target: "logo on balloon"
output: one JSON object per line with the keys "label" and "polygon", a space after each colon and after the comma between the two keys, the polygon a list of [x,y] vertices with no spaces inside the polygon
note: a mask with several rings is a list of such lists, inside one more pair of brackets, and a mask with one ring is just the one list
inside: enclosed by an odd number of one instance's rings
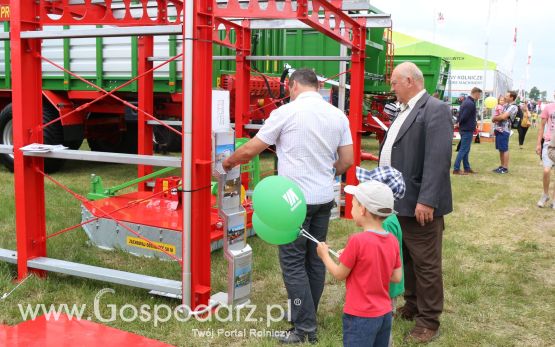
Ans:
{"label": "logo on balloon", "polygon": [[292,189],[290,189],[281,197],[291,206],[290,211],[294,211],[296,208],[300,206],[302,202],[301,200],[295,193]]}
{"label": "logo on balloon", "polygon": [[300,229],[306,217],[307,207],[305,198],[303,193],[294,181],[282,176],[271,176],[265,178],[256,185],[252,196],[254,212],[252,216],[252,222],[254,230],[259,237],[270,244],[279,245],[287,244],[294,241],[298,238]]}

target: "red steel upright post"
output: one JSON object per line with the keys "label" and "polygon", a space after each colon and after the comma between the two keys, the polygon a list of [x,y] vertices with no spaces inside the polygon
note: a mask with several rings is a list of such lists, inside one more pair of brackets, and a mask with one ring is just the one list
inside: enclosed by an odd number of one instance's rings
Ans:
{"label": "red steel upright post", "polygon": [[[184,302],[193,309],[200,305],[206,305],[210,297],[211,269],[210,228],[211,198],[210,194],[211,178],[211,111],[212,89],[212,60],[213,10],[215,5],[213,0],[194,0],[193,27],[193,37],[184,37],[184,40],[193,40],[193,51],[184,51],[184,61],[189,53],[193,55],[193,68],[192,75],[184,76],[183,80],[190,79],[195,82],[192,90],[192,114],[184,114],[184,117],[192,117],[192,162],[183,161],[183,165],[192,165],[191,200],[190,213],[191,211],[190,249],[191,292],[190,303]],[[192,17],[185,14],[185,20]],[[184,85],[184,95],[188,92]],[[183,151],[191,150],[183,147]],[[183,237],[187,234],[184,229]],[[184,74],[188,73],[184,67]]]}
{"label": "red steel upright post", "polygon": [[20,148],[33,142],[42,143],[43,139],[42,131],[35,130],[42,124],[42,81],[40,53],[41,49],[40,40],[30,39],[21,39],[21,32],[41,29],[37,19],[39,11],[39,6],[35,0],[10,0],[11,21],[10,36],[12,79],[12,104],[14,147],[14,168],[16,219],[18,280],[24,279],[30,271],[27,266],[27,260],[46,255],[45,197],[44,192],[44,181],[42,175],[34,169],[44,167],[42,158],[25,157]]}
{"label": "red steel upright post", "polygon": [[[138,115],[138,154],[149,155],[153,155],[153,127],[147,124],[148,119],[144,112],[154,115],[154,100],[153,96],[154,90],[154,80],[152,72],[138,79],[138,106],[139,110]],[[139,75],[153,68],[153,63],[148,58],[153,56],[153,36],[143,36],[139,38],[138,51],[139,58],[138,71]],[[146,175],[152,173],[152,166],[138,165],[138,176],[141,177]],[[146,191],[146,182],[142,181],[139,185],[139,191]]]}
{"label": "red steel upright post", "polygon": [[[248,21],[244,21],[242,30],[237,33],[238,37],[236,51],[236,66],[235,119],[235,130],[236,138],[241,138],[245,136],[244,127],[245,123],[250,123],[249,110],[250,112],[250,62],[246,57],[250,55],[251,43],[251,33]],[[249,173],[243,173],[241,176],[242,185],[248,190],[249,178]]]}
{"label": "red steel upright post", "polygon": [[[360,25],[358,30],[353,30],[353,39],[354,43],[352,48],[350,94],[350,105],[349,114],[350,128],[353,139],[354,165],[348,170],[346,183],[349,185],[357,185],[355,167],[360,165],[361,159],[361,143],[362,121],[362,110],[364,87],[364,75],[366,30],[365,26]],[[352,202],[352,196],[346,193],[344,217],[352,218],[351,212]]]}
{"label": "red steel upright post", "polygon": [[236,137],[244,137],[244,124],[249,121],[250,93],[249,87],[250,77],[250,61],[247,60],[247,56],[250,54],[251,44],[251,37],[247,20],[243,25],[243,29],[237,33],[238,36],[236,50],[236,55],[235,96],[235,129]]}

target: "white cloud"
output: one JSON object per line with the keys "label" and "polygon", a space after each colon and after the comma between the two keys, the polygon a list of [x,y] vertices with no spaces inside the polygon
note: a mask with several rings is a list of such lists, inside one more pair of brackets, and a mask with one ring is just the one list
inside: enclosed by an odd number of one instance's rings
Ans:
{"label": "white cloud", "polygon": [[[555,57],[555,34],[552,28],[552,18],[555,11],[555,1],[547,0],[494,0],[492,4],[489,31],[488,59],[495,61],[502,70],[509,72],[513,70],[514,87],[517,88],[524,84],[528,51],[530,41],[534,48],[526,89],[536,86],[541,90],[546,90],[550,96],[555,88],[555,69],[551,67]],[[455,1],[451,0],[395,0],[372,0],[371,3],[379,9],[392,15],[394,30],[426,40],[433,41],[442,45],[481,57],[485,57],[485,43],[488,36],[487,23],[488,1],[480,0]],[[438,12],[443,13],[444,21],[439,26],[434,23]],[[513,49],[514,27],[517,26],[517,43],[516,50]]]}

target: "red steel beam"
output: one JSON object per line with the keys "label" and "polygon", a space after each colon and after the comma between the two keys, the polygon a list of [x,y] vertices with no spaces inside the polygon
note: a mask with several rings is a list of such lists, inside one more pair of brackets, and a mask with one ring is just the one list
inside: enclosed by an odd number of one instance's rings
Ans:
{"label": "red steel beam", "polygon": [[[364,27],[362,30],[357,31],[352,40],[358,45],[352,48],[350,91],[350,103],[349,116],[350,128],[353,139],[354,164],[347,172],[346,184],[351,185],[356,185],[357,181],[355,168],[360,165],[361,159],[361,145],[362,123],[362,112],[364,85],[364,73],[365,51],[363,43],[361,49],[355,48],[366,41],[366,31]],[[346,193],[345,218],[352,218],[351,212],[352,202],[352,195]]]}
{"label": "red steel beam", "polygon": [[[46,0],[40,0],[40,9],[39,16],[41,25],[104,25],[127,26],[175,24],[181,23],[181,17],[183,13],[183,0],[156,0],[156,6],[153,6],[152,0],[123,0],[119,1],[111,0],[106,0],[104,4],[96,4],[90,3],[90,0],[86,0],[84,4],[70,4],[68,0],[60,0],[56,1]],[[155,19],[150,17],[149,12],[153,13],[156,11]]]}
{"label": "red steel beam", "polygon": [[[151,125],[147,124],[148,118],[145,112],[154,115],[154,86],[153,73],[151,72],[138,79],[138,154],[145,155],[153,155],[153,130]],[[153,63],[148,58],[153,56],[154,52],[153,45],[154,40],[152,36],[143,36],[139,38],[138,49],[139,62],[138,63],[138,74],[142,75],[153,68]],[[138,177],[142,177],[153,172],[151,166],[142,165],[138,165]],[[147,191],[146,181],[144,181],[138,185],[139,191]]]}
{"label": "red steel beam", "polygon": [[[308,4],[309,0],[297,0],[297,18],[302,22],[308,25],[314,29],[324,34],[349,47],[356,46],[355,37],[355,33],[365,28],[356,21],[343,12],[342,10],[326,0],[311,0],[312,10],[309,14]],[[332,29],[331,23],[332,19],[335,23]],[[324,18],[318,17],[323,14]],[[362,48],[360,45],[356,47]]]}
{"label": "red steel beam", "polygon": [[[27,261],[34,258],[46,256],[46,232],[45,209],[44,180],[42,176],[35,168],[43,169],[43,158],[25,157],[19,148],[34,142],[43,143],[42,131],[32,131],[42,124],[42,79],[40,54],[41,44],[39,40],[22,40],[20,35],[21,31],[30,31],[39,30],[40,26],[36,20],[38,6],[34,0],[12,0],[10,4],[11,16],[10,38],[12,77],[12,99],[14,150],[14,171],[15,191],[17,256],[18,281],[27,277],[30,271],[37,272],[27,267]],[[42,276],[45,272],[39,272]]]}
{"label": "red steel beam", "polygon": [[[192,76],[183,76],[183,82],[187,78],[192,78],[194,82],[194,87],[192,91],[192,115],[184,115],[184,117],[192,117],[192,163],[187,163],[183,160],[183,165],[192,165],[191,230],[191,301],[190,306],[193,310],[200,305],[207,305],[210,297],[211,274],[210,239],[211,217],[211,196],[210,192],[211,180],[211,168],[212,132],[211,125],[212,70],[213,6],[213,0],[194,0],[194,14],[193,69]],[[184,52],[185,56],[192,52]],[[190,150],[183,147],[183,151]]]}
{"label": "red steel beam", "polygon": [[[233,49],[237,49],[238,45],[241,40],[240,36],[243,30],[243,26],[234,23],[223,18],[214,17],[214,21],[213,42],[226,47]],[[235,41],[232,41],[232,33],[236,34],[235,35]],[[220,35],[225,32],[225,37],[221,39]]]}
{"label": "red steel beam", "polygon": [[250,61],[247,60],[247,56],[250,54],[251,44],[251,33],[249,28],[248,30],[248,22],[246,22],[244,28],[238,32],[238,36],[236,54],[235,94],[235,108],[234,112],[235,116],[235,127],[236,137],[239,138],[244,136],[244,124],[251,122],[249,117],[250,97]]}
{"label": "red steel beam", "polygon": [[291,19],[298,18],[293,8],[291,0],[282,0],[278,2],[275,0],[269,0],[265,1],[261,4],[258,0],[251,0],[241,5],[239,0],[228,0],[227,5],[221,4],[216,5],[214,11],[214,15],[218,17],[241,18],[280,19]]}
{"label": "red steel beam", "polygon": [[[220,4],[215,7],[214,12],[216,17],[252,19],[298,19],[318,31],[350,47],[354,45],[352,32],[360,30],[363,25],[350,17],[341,10],[342,1],[335,1],[331,2],[324,0],[296,0],[296,11],[291,0],[275,1],[277,0],[268,0],[261,3],[257,0],[253,0],[240,4],[240,0],[228,0],[227,4]],[[313,9],[309,12],[309,1]],[[334,26],[331,25],[331,20],[335,22]],[[324,18],[318,18],[323,14]]]}
{"label": "red steel beam", "polygon": [[[236,138],[241,138],[245,136],[244,129],[244,125],[250,123],[250,69],[251,71],[250,62],[246,59],[249,54],[250,56],[251,44],[251,32],[248,26],[248,21],[243,21],[243,28],[238,32],[236,55],[236,73],[235,108],[234,112],[235,116],[235,128]],[[247,190],[249,186],[249,173],[243,173],[241,176],[241,183]]]}

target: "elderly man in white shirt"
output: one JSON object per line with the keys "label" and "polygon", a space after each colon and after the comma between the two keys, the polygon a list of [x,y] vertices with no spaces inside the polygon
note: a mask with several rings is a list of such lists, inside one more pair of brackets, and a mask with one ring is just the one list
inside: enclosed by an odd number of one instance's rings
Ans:
{"label": "elderly man in white shirt", "polygon": [[440,316],[443,310],[442,249],[442,237],[445,226],[443,217],[452,211],[452,196],[450,178],[452,147],[453,125],[449,106],[437,99],[432,97],[425,91],[423,74],[414,63],[406,62],[397,66],[392,73],[391,86],[401,104],[401,112],[391,125],[381,149],[379,165],[392,167],[400,171],[405,179],[406,191],[404,198],[395,202],[395,208],[403,234],[403,255],[405,282],[405,305],[397,310],[396,317],[415,321],[415,326],[409,333],[406,340],[411,342],[428,343],[439,336]]}
{"label": "elderly man in white shirt", "polygon": [[[325,241],[334,197],[333,190],[334,176],[343,174],[353,163],[353,148],[348,119],[343,112],[324,100],[318,92],[319,84],[315,73],[308,69],[298,69],[289,78],[289,90],[291,102],[273,111],[257,135],[224,161],[223,166],[227,171],[239,164],[245,163],[271,145],[276,145],[278,160],[278,175],[284,176],[296,182],[304,193],[308,206],[303,228],[311,233],[318,241]],[[325,267],[316,251],[316,244],[304,238],[300,238],[290,244],[279,246],[279,258],[284,281],[291,304],[291,333],[280,339],[282,343],[293,344],[308,342],[317,343],[316,331],[317,327],[316,314],[320,298],[323,292],[325,277]]]}

